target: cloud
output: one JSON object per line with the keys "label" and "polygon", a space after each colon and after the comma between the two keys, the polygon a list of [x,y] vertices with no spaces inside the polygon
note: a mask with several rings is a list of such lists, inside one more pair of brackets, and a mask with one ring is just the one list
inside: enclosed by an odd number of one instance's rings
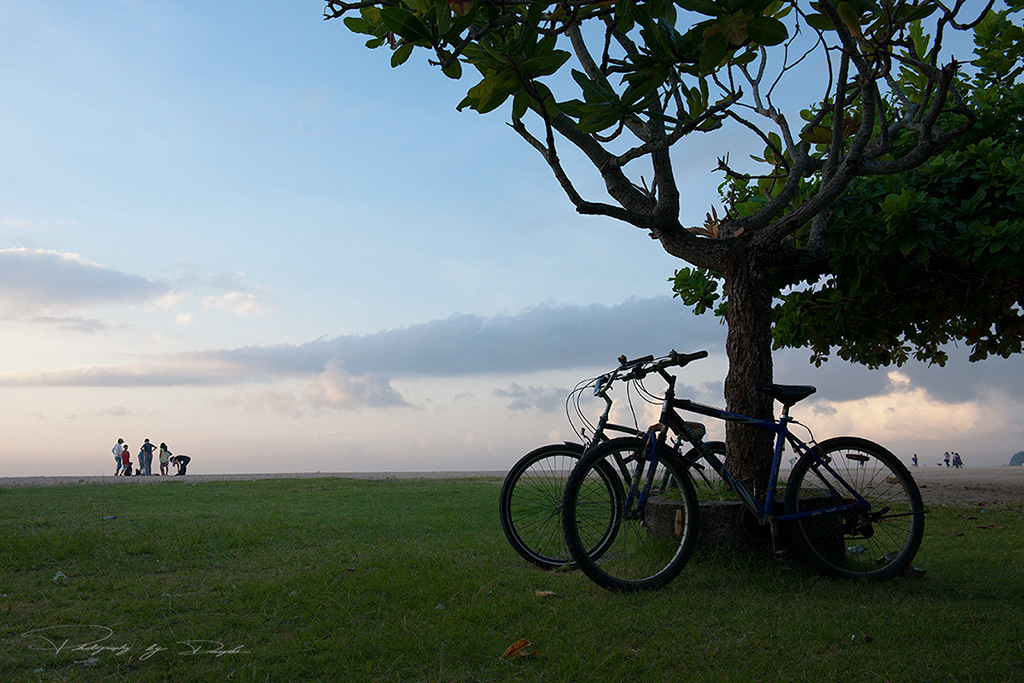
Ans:
{"label": "cloud", "polygon": [[240,316],[257,315],[263,313],[266,308],[265,303],[254,294],[236,291],[220,295],[203,297],[201,304],[205,308],[213,308],[228,311]]}
{"label": "cloud", "polygon": [[75,317],[64,317],[40,316],[39,317],[31,318],[30,322],[41,325],[50,325],[66,331],[85,333],[93,333],[108,330],[109,326],[101,321],[96,319],[91,319],[74,316]]}
{"label": "cloud", "polygon": [[[1009,358],[991,357],[983,361],[969,362],[967,350],[951,346],[946,349],[950,358],[945,366],[930,366],[924,363],[911,362],[898,369],[900,376],[905,377],[911,385],[925,389],[935,400],[951,403],[984,398],[997,391],[1024,400],[1024,384],[1018,380],[1024,376],[1024,356],[1018,355]],[[892,368],[871,369],[834,358],[817,368],[808,362],[809,352],[801,349],[787,349],[774,353],[775,382],[792,384],[813,384],[819,388],[818,397],[838,402],[886,393]]]}
{"label": "cloud", "polygon": [[372,372],[361,376],[348,375],[339,361],[332,358],[313,383],[306,386],[303,395],[307,402],[315,408],[326,408],[348,410],[363,407],[400,407],[408,405],[385,376]]}
{"label": "cloud", "polygon": [[170,289],[168,285],[138,276],[110,269],[74,253],[24,248],[0,249],[0,317],[37,319],[106,304],[121,304],[144,303],[166,295]]}
{"label": "cloud", "polygon": [[534,410],[544,413],[551,413],[564,408],[568,390],[564,388],[551,388],[530,386],[526,387],[513,383],[506,389],[495,389],[493,393],[496,397],[511,399],[506,409],[513,411],[523,411]]}
{"label": "cloud", "polygon": [[408,377],[445,377],[492,373],[526,373],[557,369],[571,369],[613,366],[618,355],[637,356],[670,351],[722,350],[725,330],[712,317],[692,317],[679,301],[667,296],[647,299],[632,299],[615,306],[592,305],[588,306],[544,304],[514,314],[489,317],[466,314],[371,334],[319,339],[295,346],[252,347],[206,352],[204,356],[256,372],[277,374],[321,372],[331,358],[342,360],[347,371],[355,375],[371,372]]}
{"label": "cloud", "polygon": [[77,366],[53,371],[34,369],[23,371],[0,373],[0,386],[101,387],[125,388],[130,387],[205,386],[232,384],[248,380],[239,377],[235,369],[227,366],[215,367],[215,363],[207,361],[198,361],[192,364],[168,363],[165,358],[162,362],[108,367]]}
{"label": "cloud", "polygon": [[[725,330],[713,316],[692,316],[678,300],[666,297],[631,299],[614,306],[541,304],[510,315],[486,316],[464,314],[370,334],[317,339],[305,343],[246,347],[150,356],[122,366],[0,373],[0,386],[223,386],[265,383],[297,378],[305,383],[292,400],[262,398],[256,403],[284,413],[311,408],[349,410],[359,406],[400,406],[408,403],[392,385],[393,379],[446,378],[480,375],[526,375],[540,372],[590,370],[611,367],[620,353],[632,357],[674,349],[688,352],[703,349],[722,355]],[[965,352],[954,349],[945,369],[912,363],[899,370],[905,390],[921,389],[936,403],[958,405],[970,400],[990,400],[996,392],[1019,398],[1024,392],[1018,377],[1024,376],[1024,358],[996,359],[968,364]],[[815,401],[827,412],[828,406],[894,392],[887,370],[870,370],[834,358],[819,369],[808,363],[805,349],[775,352],[775,380],[781,383],[818,385]],[[549,410],[566,395],[562,389],[511,384],[495,393],[512,411]]]}
{"label": "cloud", "polygon": [[[115,387],[224,386],[274,382],[291,378],[306,378],[300,397],[248,394],[246,408],[292,414],[307,408],[349,410],[362,406],[387,407],[408,405],[391,383],[394,378],[462,377],[482,374],[521,375],[550,370],[572,370],[611,367],[621,353],[632,357],[671,350],[721,349],[724,330],[711,318],[693,318],[676,299],[661,297],[653,299],[632,299],[615,306],[540,305],[515,314],[489,317],[465,314],[373,334],[327,338],[296,345],[257,346],[187,353],[155,355],[126,365],[111,367],[80,367],[0,373],[0,386],[62,386]],[[549,411],[564,401],[565,390],[513,385],[503,390],[513,409]]]}

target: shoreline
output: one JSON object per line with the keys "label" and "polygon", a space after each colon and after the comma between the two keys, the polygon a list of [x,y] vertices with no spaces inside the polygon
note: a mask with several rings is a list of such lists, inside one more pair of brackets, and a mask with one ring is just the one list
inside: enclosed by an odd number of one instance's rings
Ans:
{"label": "shoreline", "polygon": [[228,474],[206,473],[190,473],[184,476],[166,475],[120,477],[111,475],[52,475],[9,477],[0,477],[0,488],[10,488],[36,486],[90,485],[96,484],[125,485],[149,485],[163,482],[192,483],[215,481],[250,481],[280,479],[310,479],[333,478],[365,480],[414,479],[479,479],[494,478],[500,481],[504,478],[506,471],[450,471],[374,472],[316,472],[294,473],[232,473]]}
{"label": "shoreline", "polygon": [[[198,483],[214,481],[252,481],[276,479],[311,479],[334,478],[374,481],[428,479],[432,480],[467,479],[499,483],[505,478],[506,470],[494,471],[436,471],[349,473],[339,472],[214,474],[202,473],[184,475],[115,477],[111,475],[101,476],[44,476],[0,477],[0,489],[26,487],[81,485],[141,485]],[[920,489],[925,504],[965,503],[974,504],[987,504],[1005,502],[1024,503],[1024,466],[967,467],[960,469],[933,467],[909,468]]]}

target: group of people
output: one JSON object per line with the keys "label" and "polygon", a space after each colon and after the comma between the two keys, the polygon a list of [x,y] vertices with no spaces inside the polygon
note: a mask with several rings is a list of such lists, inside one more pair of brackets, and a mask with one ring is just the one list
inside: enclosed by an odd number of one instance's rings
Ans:
{"label": "group of people", "polygon": [[959,453],[954,451],[951,455],[948,451],[944,453],[944,463],[946,468],[954,467],[958,469],[963,467],[963,462]]}
{"label": "group of people", "polygon": [[[166,443],[161,443],[158,452],[159,474],[165,476],[169,474],[169,466],[174,465],[177,470],[176,475],[185,475],[187,466],[191,459],[188,455],[173,455],[169,450]],[[133,476],[133,469],[130,450],[123,438],[119,438],[112,449],[116,466],[114,476]],[[158,449],[146,438],[138,453],[138,466],[134,471],[134,475],[152,476],[152,467],[154,452]]]}
{"label": "group of people", "polygon": [[[944,453],[943,462],[938,464],[939,468],[944,464],[946,468],[956,468],[958,469],[963,467],[963,460],[958,452],[949,453],[948,451]],[[917,467],[919,462],[917,453],[914,453],[912,459],[913,466]]]}

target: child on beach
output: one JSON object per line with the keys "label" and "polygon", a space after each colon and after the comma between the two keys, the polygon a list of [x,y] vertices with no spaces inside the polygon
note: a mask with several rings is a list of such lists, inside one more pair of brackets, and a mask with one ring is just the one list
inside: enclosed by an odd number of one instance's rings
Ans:
{"label": "child on beach", "polygon": [[164,476],[168,475],[168,469],[169,459],[172,455],[168,449],[166,443],[161,442],[158,455],[159,461],[160,474]]}
{"label": "child on beach", "polygon": [[121,454],[123,475],[126,476],[131,476],[132,472],[132,467],[130,457],[130,451],[128,446],[125,443]]}

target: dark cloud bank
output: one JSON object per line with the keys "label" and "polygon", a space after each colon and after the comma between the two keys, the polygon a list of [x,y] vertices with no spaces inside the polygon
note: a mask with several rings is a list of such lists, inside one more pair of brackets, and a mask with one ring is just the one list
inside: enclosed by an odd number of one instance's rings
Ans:
{"label": "dark cloud bank", "polygon": [[[375,377],[375,383],[385,385],[393,378],[455,377],[484,374],[517,375],[552,370],[593,370],[613,367],[620,353],[632,357],[670,351],[724,353],[725,327],[710,315],[694,316],[677,300],[667,296],[647,299],[631,299],[615,306],[543,304],[514,314],[489,317],[465,314],[370,334],[324,338],[302,344],[236,348],[157,357],[153,363],[130,368],[93,368],[43,373],[0,375],[0,385],[136,386],[221,385],[270,380],[275,377],[323,375],[327,369],[353,377]],[[947,368],[910,364],[899,371],[941,401],[964,402],[996,390],[1017,398],[1023,395],[1024,362],[1019,358],[967,363],[966,353],[954,348]],[[808,363],[808,352],[798,349],[775,352],[776,382],[818,385],[820,398],[842,401],[885,393],[889,384],[887,369],[871,370],[833,359],[818,369]],[[506,390],[513,401],[516,393],[531,394],[530,404],[544,388],[512,385]]]}

